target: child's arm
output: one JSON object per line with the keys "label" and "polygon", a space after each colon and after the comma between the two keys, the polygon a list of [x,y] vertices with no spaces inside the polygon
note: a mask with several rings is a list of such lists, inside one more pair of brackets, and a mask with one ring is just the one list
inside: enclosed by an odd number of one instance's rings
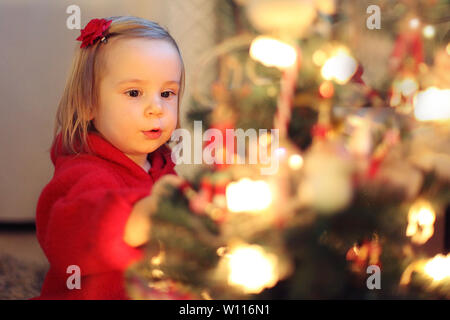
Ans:
{"label": "child's arm", "polygon": [[156,182],[151,191],[151,195],[144,198],[136,202],[125,227],[124,240],[127,244],[133,247],[138,247],[148,242],[150,235],[150,215],[156,211],[159,199],[163,196],[167,185],[171,185],[176,187],[181,185],[183,183],[183,179],[175,175],[170,174],[162,177]]}
{"label": "child's arm", "polygon": [[150,235],[150,209],[153,205],[153,196],[148,196],[136,202],[127,221],[125,228],[123,239],[129,245],[133,247],[138,247],[148,242]]}
{"label": "child's arm", "polygon": [[[36,220],[38,239],[50,263],[52,268],[57,268],[63,272],[71,265],[79,266],[83,275],[110,270],[123,270],[132,262],[141,259],[144,252],[127,244],[123,239],[125,226],[135,203],[149,194],[149,190],[131,189],[124,190],[108,171],[90,166],[80,165],[61,172],[55,180],[44,189],[38,204]],[[69,184],[69,190],[65,191],[63,196],[58,194]],[[77,180],[75,184],[66,182]]]}

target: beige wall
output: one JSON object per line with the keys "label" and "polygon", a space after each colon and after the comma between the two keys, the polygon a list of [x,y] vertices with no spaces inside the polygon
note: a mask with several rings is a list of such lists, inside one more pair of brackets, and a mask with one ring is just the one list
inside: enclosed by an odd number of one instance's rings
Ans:
{"label": "beige wall", "polygon": [[[185,61],[187,72],[187,91],[183,103],[184,113],[189,103],[189,80],[198,56],[214,44],[215,22],[213,16],[215,0],[84,0],[80,1],[52,0],[0,0],[0,94],[1,98],[0,137],[1,152],[0,195],[0,221],[22,221],[34,219],[36,205],[39,193],[52,176],[53,170],[49,155],[55,111],[62,92],[74,48],[79,44],[75,39],[79,34],[79,30],[69,30],[66,26],[67,13],[66,9],[69,5],[76,4],[81,8],[81,23],[82,27],[92,18],[119,15],[135,15],[156,21],[168,28],[178,43]],[[186,168],[180,167],[178,171],[182,174]]]}

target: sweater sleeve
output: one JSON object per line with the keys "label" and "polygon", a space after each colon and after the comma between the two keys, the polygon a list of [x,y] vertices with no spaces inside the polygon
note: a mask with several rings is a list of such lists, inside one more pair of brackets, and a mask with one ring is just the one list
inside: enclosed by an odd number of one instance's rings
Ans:
{"label": "sweater sleeve", "polygon": [[143,254],[142,249],[129,246],[123,240],[125,225],[135,202],[141,198],[149,194],[149,191],[128,189],[124,190],[110,173],[106,171],[81,168],[67,174],[78,181],[68,189],[64,196],[57,198],[49,208],[37,216],[38,237],[52,267],[64,273],[69,265],[79,265],[82,275],[117,270],[124,270],[129,264],[142,258]]}

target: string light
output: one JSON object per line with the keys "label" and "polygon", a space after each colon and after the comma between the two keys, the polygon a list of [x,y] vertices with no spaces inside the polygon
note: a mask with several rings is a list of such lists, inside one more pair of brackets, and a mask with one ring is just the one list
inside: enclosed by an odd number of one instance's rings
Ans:
{"label": "string light", "polygon": [[228,281],[229,284],[242,287],[246,293],[260,293],[264,288],[274,286],[278,280],[276,269],[277,261],[275,255],[267,254],[260,246],[254,245],[243,245],[235,248],[227,255],[229,272]]}
{"label": "string light", "polygon": [[408,224],[406,232],[407,236],[412,238],[412,242],[419,244],[423,244],[431,238],[434,232],[434,224],[436,217],[435,213],[431,205],[427,202],[423,200],[420,200],[411,206],[408,216]]}
{"label": "string light", "polygon": [[317,50],[313,53],[312,60],[313,58],[313,63],[318,66],[322,66],[325,62],[327,58],[327,57],[326,53],[322,50]]}
{"label": "string light", "polygon": [[260,62],[266,66],[271,67],[276,67],[281,69],[285,69],[290,67],[294,65],[296,61],[297,57],[296,49],[292,46],[286,43],[280,41],[276,39],[263,36],[261,36],[254,39],[251,45],[250,50],[250,56],[255,60]]}
{"label": "string light", "polygon": [[400,279],[400,285],[405,286],[410,284],[414,272],[419,272],[432,279],[433,281],[433,285],[437,284],[441,281],[446,280],[450,277],[450,254],[445,255],[439,254],[434,257],[430,259],[426,260],[423,259],[412,262],[404,271]]}
{"label": "string light", "polygon": [[257,213],[268,208],[272,201],[272,195],[270,187],[266,182],[261,180],[253,181],[247,178],[244,178],[236,182],[231,182],[226,189],[226,200],[229,211],[234,212],[250,212]]}
{"label": "string light", "polygon": [[283,157],[286,153],[286,149],[281,147],[276,149],[275,148],[274,152],[277,157]]}
{"label": "string light", "polygon": [[412,78],[404,78],[399,84],[399,88],[403,96],[409,96],[413,94],[417,91],[418,87],[418,84],[416,80]]}
{"label": "string light", "polygon": [[329,80],[333,80],[340,84],[344,84],[348,82],[357,70],[357,62],[353,57],[348,54],[347,50],[340,48],[335,54],[326,61],[321,70],[321,73],[324,79]]}
{"label": "string light", "polygon": [[418,18],[414,18],[409,21],[409,25],[411,29],[416,29],[418,28],[420,24],[420,20]]}
{"label": "string light", "polygon": [[433,38],[435,35],[435,28],[433,27],[434,26],[428,25],[427,26],[423,28],[423,33],[424,37],[429,38]]}
{"label": "string light", "polygon": [[442,120],[446,120],[450,119],[450,89],[439,89],[435,87],[431,87],[422,92],[417,93],[413,100],[414,106],[414,115],[416,119],[421,121]]}
{"label": "string light", "polygon": [[333,84],[329,81],[325,81],[319,86],[319,90],[320,96],[326,99],[331,98],[334,94],[334,88]]}
{"label": "string light", "polygon": [[151,259],[151,264],[156,265],[160,265],[162,261],[162,257],[163,256],[160,255],[156,256],[152,258]]}
{"label": "string light", "polygon": [[447,256],[441,255],[443,254],[438,254],[427,262],[424,267],[424,273],[435,281],[440,281],[446,278],[450,277],[450,254],[447,254]]}
{"label": "string light", "polygon": [[152,277],[156,278],[158,279],[163,277],[164,276],[164,272],[162,270],[158,269],[155,269],[151,271]]}
{"label": "string light", "polygon": [[296,154],[289,156],[288,164],[291,169],[296,170],[300,169],[303,165],[303,159],[300,155]]}

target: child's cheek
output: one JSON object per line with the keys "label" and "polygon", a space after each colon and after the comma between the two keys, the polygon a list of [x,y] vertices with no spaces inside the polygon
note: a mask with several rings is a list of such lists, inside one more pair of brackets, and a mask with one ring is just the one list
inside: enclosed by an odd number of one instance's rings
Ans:
{"label": "child's cheek", "polygon": [[178,108],[176,104],[172,105],[171,105],[169,109],[168,107],[170,119],[172,123],[173,121],[174,123],[174,127],[176,126],[178,110]]}

